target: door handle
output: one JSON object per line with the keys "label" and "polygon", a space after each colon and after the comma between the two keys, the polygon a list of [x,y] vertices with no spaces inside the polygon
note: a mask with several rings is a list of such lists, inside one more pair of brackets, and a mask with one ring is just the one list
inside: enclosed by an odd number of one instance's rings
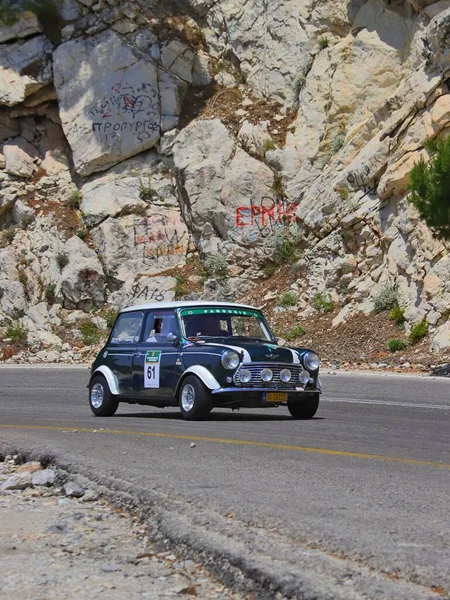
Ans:
{"label": "door handle", "polygon": [[132,355],[136,357],[141,357],[143,354],[141,352],[137,352]]}

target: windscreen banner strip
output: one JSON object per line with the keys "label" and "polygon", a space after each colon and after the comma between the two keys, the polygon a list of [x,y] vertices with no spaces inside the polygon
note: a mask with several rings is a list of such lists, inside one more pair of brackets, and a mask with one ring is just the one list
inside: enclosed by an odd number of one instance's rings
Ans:
{"label": "windscreen banner strip", "polygon": [[246,316],[255,317],[261,319],[261,314],[255,311],[243,309],[233,309],[223,308],[217,307],[219,308],[204,308],[186,309],[182,310],[180,314],[183,316],[192,315],[217,314],[221,314],[241,316]]}

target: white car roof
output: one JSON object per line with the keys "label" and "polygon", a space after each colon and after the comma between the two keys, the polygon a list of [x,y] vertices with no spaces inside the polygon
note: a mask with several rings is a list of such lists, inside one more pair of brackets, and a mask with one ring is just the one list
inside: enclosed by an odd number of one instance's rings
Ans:
{"label": "white car roof", "polygon": [[221,302],[207,301],[172,301],[168,302],[162,302],[146,303],[127,307],[121,310],[120,313],[139,310],[160,309],[189,308],[206,306],[211,307],[228,307],[238,309],[246,309],[259,310],[258,308],[251,306],[242,304],[230,303],[225,301]]}

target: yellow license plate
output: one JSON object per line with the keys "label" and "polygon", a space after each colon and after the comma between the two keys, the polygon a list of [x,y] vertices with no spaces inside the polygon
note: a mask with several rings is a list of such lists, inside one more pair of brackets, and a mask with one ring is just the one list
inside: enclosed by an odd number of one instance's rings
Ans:
{"label": "yellow license plate", "polygon": [[282,402],[287,402],[288,398],[288,394],[286,393],[274,392],[270,393],[266,393],[266,394],[265,398],[266,402],[273,402],[277,403]]}

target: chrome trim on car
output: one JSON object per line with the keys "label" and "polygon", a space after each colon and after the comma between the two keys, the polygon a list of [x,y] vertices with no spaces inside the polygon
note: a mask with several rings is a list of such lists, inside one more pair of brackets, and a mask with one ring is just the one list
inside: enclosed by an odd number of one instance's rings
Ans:
{"label": "chrome trim on car", "polygon": [[254,392],[267,392],[294,393],[306,394],[313,393],[317,393],[322,394],[321,390],[317,388],[303,389],[278,388],[260,387],[242,387],[224,388],[220,388],[214,389],[210,392],[214,395],[221,393],[231,393]]}
{"label": "chrome trim on car", "polygon": [[[299,379],[299,374],[305,370],[302,364],[290,363],[263,363],[241,364],[235,373],[234,378],[234,383],[241,383],[239,377],[240,372],[245,369],[250,371],[252,375],[251,380],[247,383],[242,383],[242,389],[252,389],[256,385],[260,385],[262,381],[260,376],[261,370],[268,368],[273,372],[273,378],[269,381],[267,383],[268,388],[273,388],[285,390],[295,390],[295,388],[302,385]],[[280,377],[281,371],[284,369],[290,369],[292,376],[289,382],[283,382]]]}

